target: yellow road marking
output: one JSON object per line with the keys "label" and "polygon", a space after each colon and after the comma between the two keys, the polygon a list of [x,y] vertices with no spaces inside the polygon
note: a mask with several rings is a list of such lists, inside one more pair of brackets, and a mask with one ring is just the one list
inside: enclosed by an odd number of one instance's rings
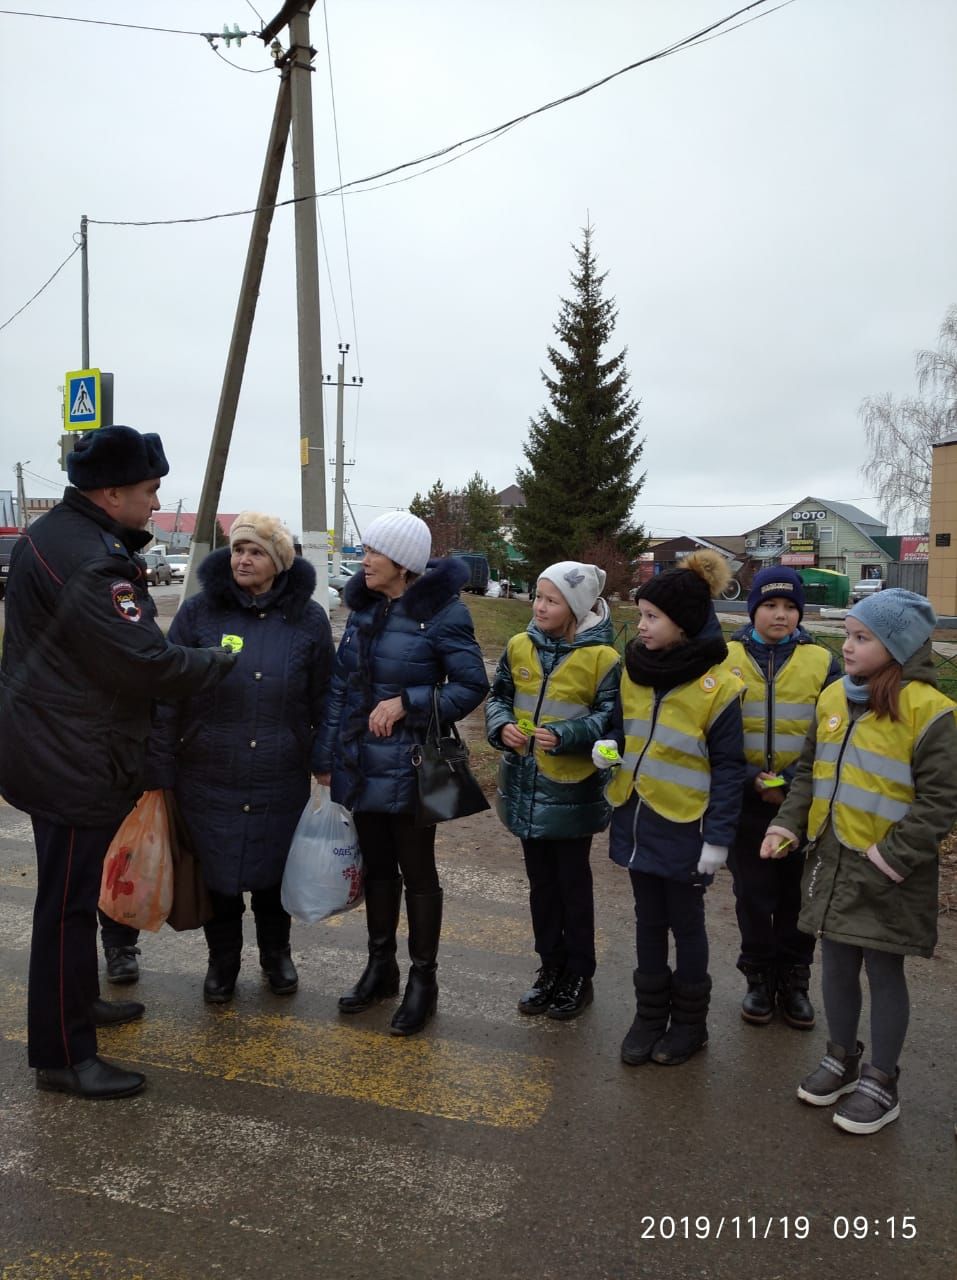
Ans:
{"label": "yellow road marking", "polygon": [[45,1253],[39,1250],[30,1250],[8,1262],[0,1256],[0,1280],[187,1280],[183,1273],[171,1271],[161,1263],[148,1263],[129,1258],[121,1258],[101,1250],[78,1252]]}
{"label": "yellow road marking", "polygon": [[[522,1129],[538,1124],[551,1098],[550,1061],[510,1050],[495,1050],[441,1039],[430,1030],[420,1037],[402,1038],[345,1025],[309,1023],[290,1015],[268,1015],[226,1010],[210,1015],[202,1026],[190,1026],[186,1019],[150,1014],[142,1021],[99,1033],[102,1052],[126,1062],[226,1080],[355,1100],[389,1108],[496,1127]],[[5,1040],[24,1042],[25,991],[15,983],[0,987],[0,1027]]]}

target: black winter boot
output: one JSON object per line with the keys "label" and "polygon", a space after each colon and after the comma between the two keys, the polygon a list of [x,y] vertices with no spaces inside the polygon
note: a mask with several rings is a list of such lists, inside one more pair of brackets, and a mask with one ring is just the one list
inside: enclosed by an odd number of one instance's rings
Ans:
{"label": "black winter boot", "polygon": [[708,1044],[707,1019],[712,983],[709,975],[700,983],[684,983],[673,977],[671,991],[671,1020],[668,1029],[652,1051],[652,1060],[663,1065],[679,1065]]}
{"label": "black winter boot", "polygon": [[399,994],[399,971],[396,959],[396,935],[401,904],[402,880],[398,878],[393,880],[367,881],[365,885],[365,898],[369,961],[355,986],[338,1000],[339,1011],[348,1014],[362,1012],[377,1001]]}
{"label": "black winter boot", "polygon": [[774,972],[772,968],[740,962],[737,966],[746,977],[748,984],[748,990],[742,1002],[741,1009],[741,1018],[753,1025],[766,1025],[772,1021],[774,1010]]}
{"label": "black winter boot", "polygon": [[810,977],[810,968],[806,965],[794,965],[787,967],[779,967],[777,974],[777,1002],[785,1021],[792,1027],[803,1030],[811,1030],[815,1024],[815,1013],[808,996]]}
{"label": "black winter boot", "polygon": [[390,1030],[393,1035],[410,1035],[422,1030],[429,1018],[435,1013],[438,991],[436,976],[436,962],[441,928],[443,895],[441,889],[437,893],[414,895],[406,893],[406,906],[409,929],[409,950],[412,966],[403,999],[391,1022]]}
{"label": "black winter boot", "polygon": [[214,919],[203,926],[209,950],[209,965],[204,983],[203,994],[205,1002],[219,1004],[226,1003],[233,998],[237,978],[240,970],[243,939],[241,916],[236,918]]}
{"label": "black winter boot", "polygon": [[650,1060],[653,1050],[667,1029],[670,1007],[671,969],[660,975],[646,975],[635,968],[633,978],[636,995],[636,1016],[621,1046],[621,1060],[628,1065],[641,1065]]}
{"label": "black winter boot", "polygon": [[291,949],[289,944],[291,921],[290,915],[284,912],[255,916],[257,940],[261,967],[267,977],[271,990],[276,994],[286,995],[295,993],[298,988],[298,974],[291,957]]}

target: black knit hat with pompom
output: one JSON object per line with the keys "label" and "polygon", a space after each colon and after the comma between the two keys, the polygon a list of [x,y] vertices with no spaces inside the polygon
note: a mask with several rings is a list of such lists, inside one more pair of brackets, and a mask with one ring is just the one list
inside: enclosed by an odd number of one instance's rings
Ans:
{"label": "black knit hat with pompom", "polygon": [[717,552],[705,549],[691,553],[680,565],[650,579],[634,592],[635,601],[644,600],[656,606],[665,614],[689,637],[695,637],[704,629],[712,613],[712,598],[720,593],[730,580],[731,574],[724,557]]}

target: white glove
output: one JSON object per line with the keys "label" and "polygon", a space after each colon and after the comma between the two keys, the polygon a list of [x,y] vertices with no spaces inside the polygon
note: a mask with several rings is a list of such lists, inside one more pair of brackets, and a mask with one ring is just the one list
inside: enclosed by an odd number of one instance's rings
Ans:
{"label": "white glove", "polygon": [[[617,744],[613,739],[597,740],[593,746],[591,756],[593,764],[599,769],[608,769],[622,763]],[[601,749],[614,752],[615,756],[611,757],[601,754]]]}
{"label": "white glove", "polygon": [[701,856],[697,865],[698,873],[704,875],[714,875],[718,869],[725,865],[728,855],[728,848],[715,846],[705,842],[702,847]]}

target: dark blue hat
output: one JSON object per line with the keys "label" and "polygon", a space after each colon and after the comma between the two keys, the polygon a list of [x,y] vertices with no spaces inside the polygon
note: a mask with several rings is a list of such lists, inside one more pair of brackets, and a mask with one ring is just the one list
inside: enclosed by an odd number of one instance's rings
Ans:
{"label": "dark blue hat", "polygon": [[753,623],[756,610],[761,604],[770,599],[783,598],[790,600],[797,607],[800,621],[803,617],[805,602],[803,583],[797,573],[791,568],[784,566],[773,566],[761,569],[754,576],[748,597],[747,604],[749,615]]}
{"label": "dark blue hat", "polygon": [[167,475],[170,469],[159,434],[153,433],[141,433],[130,427],[121,425],[111,425],[79,435],[67,459],[67,472],[70,483],[80,490],[91,490],[137,484],[143,481]]}

